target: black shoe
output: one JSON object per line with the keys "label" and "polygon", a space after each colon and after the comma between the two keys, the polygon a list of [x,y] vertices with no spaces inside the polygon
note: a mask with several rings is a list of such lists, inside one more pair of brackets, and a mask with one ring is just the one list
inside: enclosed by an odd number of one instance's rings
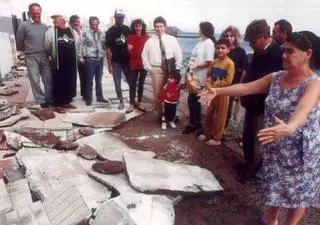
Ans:
{"label": "black shoe", "polygon": [[49,106],[49,104],[47,103],[42,103],[40,104],[41,108],[48,108]]}
{"label": "black shoe", "polygon": [[92,101],[90,100],[86,100],[86,104],[87,106],[91,106],[92,105]]}
{"label": "black shoe", "polygon": [[96,100],[98,101],[96,102],[106,103],[110,104],[110,100],[108,99],[100,98]]}
{"label": "black shoe", "polygon": [[182,132],[184,134],[189,134],[197,130],[196,127],[188,125]]}

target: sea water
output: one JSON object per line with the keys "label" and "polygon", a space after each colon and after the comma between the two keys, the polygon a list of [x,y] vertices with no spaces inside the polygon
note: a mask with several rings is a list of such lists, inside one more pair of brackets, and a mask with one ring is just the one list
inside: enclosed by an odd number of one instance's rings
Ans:
{"label": "sea water", "polygon": [[[190,57],[191,54],[193,49],[195,46],[200,40],[199,38],[193,38],[195,37],[189,38],[185,38],[186,37],[182,38],[177,38],[178,41],[180,45],[182,51],[183,57],[184,60],[189,57]],[[248,42],[242,41],[241,44],[241,46],[246,52],[248,54],[253,52],[252,48],[250,47]]]}

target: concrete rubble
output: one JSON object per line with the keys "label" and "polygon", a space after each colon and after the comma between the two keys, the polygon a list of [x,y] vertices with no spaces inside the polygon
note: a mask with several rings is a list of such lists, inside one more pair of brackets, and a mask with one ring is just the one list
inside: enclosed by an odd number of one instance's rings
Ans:
{"label": "concrete rubble", "polygon": [[0,212],[8,212],[12,210],[12,206],[13,207],[9,197],[8,192],[5,185],[4,181],[1,178],[0,183],[0,203],[1,201],[0,208]]}
{"label": "concrete rubble", "polygon": [[6,218],[7,222],[8,225],[39,225],[37,224],[46,225],[51,225],[47,216],[44,210],[42,203],[39,201],[36,202],[22,207],[20,207],[11,212],[6,214]]}
{"label": "concrete rubble", "polygon": [[[104,97],[111,99],[111,104],[102,104],[94,102],[92,106],[87,107],[79,95],[74,99],[72,104],[76,105],[77,109],[68,109],[65,114],[54,112],[55,108],[41,109],[36,105],[32,105],[34,99],[28,81],[25,77],[20,87],[16,86],[19,93],[6,99],[18,96],[24,93],[23,88],[29,87],[23,102],[16,107],[0,98],[0,127],[5,127],[5,132],[0,131],[0,178],[4,175],[4,179],[0,180],[0,225],[74,225],[85,224],[89,220],[91,225],[173,225],[175,216],[173,207],[174,201],[169,197],[186,194],[197,194],[215,192],[223,189],[218,182],[210,172],[197,166],[178,164],[177,162],[187,162],[190,155],[190,148],[174,140],[168,144],[168,152],[159,157],[173,162],[154,159],[156,153],[131,148],[121,140],[119,136],[108,131],[131,119],[144,114],[136,108],[132,113],[124,114],[128,104],[128,86],[124,84],[123,91],[126,107],[122,110],[117,109],[117,102],[113,99],[116,95],[114,88],[112,76],[107,76],[103,78]],[[171,196],[147,194],[158,191],[168,191]],[[15,71],[15,77],[26,76],[26,69]],[[149,103],[142,103],[148,112],[153,110],[153,105]],[[169,160],[166,155],[174,155]],[[11,158],[2,159],[6,155]],[[102,174],[111,172],[115,174]],[[65,151],[70,149],[75,151]]]}
{"label": "concrete rubble", "polygon": [[[196,166],[169,162],[150,158],[148,159],[137,155],[125,154],[124,157],[124,161],[130,184],[139,191],[151,193],[160,191],[171,192],[177,192],[194,194],[201,193],[222,191],[223,189],[210,171]],[[138,165],[144,165],[142,166],[136,166]]]}
{"label": "concrete rubble", "polygon": [[15,115],[13,115],[7,119],[0,121],[0,127],[4,127],[9,126],[14,124],[18,121],[25,118],[28,118],[31,114],[29,110],[25,108],[24,108],[22,109],[21,109],[20,113]]}
{"label": "concrete rubble", "polygon": [[115,135],[107,133],[101,133],[97,134],[86,137],[79,139],[75,142],[79,144],[79,146],[87,145],[95,149],[100,157],[101,157],[106,160],[115,161],[122,161],[123,159],[123,154],[126,153],[134,153],[138,155],[141,155],[145,157],[150,158],[154,157],[156,155],[154,152],[148,151],[144,151],[136,150],[132,149],[120,140]]}
{"label": "concrete rubble", "polygon": [[108,188],[92,179],[87,174],[87,169],[78,162],[75,153],[61,153],[55,150],[41,148],[43,149],[22,148],[16,156],[20,165],[22,165],[26,170],[25,176],[29,183],[31,191],[42,201],[56,193],[56,191],[66,186],[75,185],[89,208],[94,208],[97,206],[97,202],[101,197],[108,198],[112,195]]}
{"label": "concrete rubble", "polygon": [[96,213],[95,218],[91,223],[93,225],[106,225],[104,224],[113,225],[174,225],[174,212],[173,205],[171,200],[164,196],[155,195],[135,194],[125,194],[118,197],[113,198],[102,204],[99,208]]}
{"label": "concrete rubble", "polygon": [[7,184],[6,187],[8,194],[13,206],[13,208],[16,208],[27,205],[32,204],[32,199],[30,191],[27,180],[25,179],[21,179]]}
{"label": "concrete rubble", "polygon": [[67,113],[65,118],[62,121],[72,123],[77,125],[88,126],[96,128],[113,128],[120,125],[121,123],[125,121],[125,114],[121,112],[96,112],[92,113]]}
{"label": "concrete rubble", "polygon": [[75,186],[66,186],[61,189],[57,190],[56,194],[51,196],[43,201],[43,205],[45,210],[52,225],[76,225],[91,215],[90,211],[86,204],[83,200],[78,190]]}

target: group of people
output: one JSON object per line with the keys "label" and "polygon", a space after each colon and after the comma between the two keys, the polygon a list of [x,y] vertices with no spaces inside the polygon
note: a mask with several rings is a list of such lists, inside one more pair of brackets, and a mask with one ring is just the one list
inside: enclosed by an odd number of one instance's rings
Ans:
{"label": "group of people", "polygon": [[[320,39],[310,31],[292,32],[292,25],[284,19],[275,22],[272,34],[266,19],[254,20],[246,28],[245,39],[255,51],[250,61],[244,49],[240,47],[240,32],[236,27],[230,26],[225,29],[217,42],[214,37],[214,26],[209,22],[200,22],[199,27],[199,41],[194,48],[188,63],[187,74],[181,79],[180,71],[182,62],[182,53],[176,37],[166,34],[166,20],[162,17],[155,18],[153,23],[155,34],[150,37],[146,32],[146,26],[142,19],[133,20],[130,28],[123,24],[125,14],[120,8],[115,11],[115,24],[104,34],[99,28],[99,20],[96,16],[89,19],[90,28],[84,31],[80,30],[80,18],[75,15],[70,18],[70,28],[66,27],[66,21],[61,15],[54,16],[54,27],[49,29],[41,21],[41,6],[35,2],[28,7],[32,21],[23,22],[18,30],[17,43],[20,50],[24,51],[32,90],[36,101],[43,107],[53,104],[68,108],[73,108],[72,99],[76,94],[76,75],[78,70],[81,87],[81,94],[87,105],[92,105],[92,93],[93,79],[95,79],[96,96],[97,102],[110,102],[103,97],[101,81],[105,55],[107,59],[108,69],[113,76],[116,93],[119,102],[118,109],[124,108],[121,86],[122,73],[130,87],[130,105],[126,110],[126,114],[136,109],[146,111],[141,103],[146,75],[151,74],[155,106],[162,129],[175,128],[175,117],[181,89],[186,89],[188,93],[189,122],[182,134],[196,133],[198,139],[209,145],[219,145],[232,114],[236,119],[240,104],[245,108],[245,118],[242,139],[245,163],[239,164],[238,169],[253,175],[262,167],[265,203],[270,207],[262,218],[263,223],[270,225],[277,225],[280,209],[285,208],[289,209],[285,224],[290,225],[298,224],[304,214],[305,208],[319,202],[320,198],[320,98],[319,77],[315,72],[320,66]],[[208,103],[203,123],[201,99]],[[40,87],[40,76],[46,89],[44,93]]]}

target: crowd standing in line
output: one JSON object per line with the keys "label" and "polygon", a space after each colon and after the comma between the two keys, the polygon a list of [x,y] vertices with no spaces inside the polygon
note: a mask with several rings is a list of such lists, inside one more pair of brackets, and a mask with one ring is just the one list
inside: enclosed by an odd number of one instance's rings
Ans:
{"label": "crowd standing in line", "polygon": [[[225,29],[218,41],[214,40],[214,26],[208,22],[200,22],[199,27],[200,40],[194,48],[188,63],[187,73],[180,84],[182,56],[180,47],[176,38],[165,33],[166,21],[163,17],[156,17],[153,23],[155,34],[150,37],[146,32],[146,26],[142,19],[132,20],[131,29],[123,24],[125,13],[119,8],[114,13],[115,23],[105,34],[99,28],[99,18],[94,16],[89,19],[89,29],[81,30],[80,18],[76,15],[70,17],[70,29],[66,25],[66,20],[60,15],[53,15],[54,27],[49,29],[41,20],[41,7],[37,2],[29,5],[30,21],[23,22],[17,30],[17,48],[24,52],[31,86],[36,103],[44,108],[53,105],[65,108],[76,108],[71,103],[76,94],[76,74],[78,70],[81,96],[88,106],[92,104],[93,98],[92,94],[93,80],[95,80],[96,98],[97,102],[110,103],[104,98],[102,90],[102,78],[104,61],[106,56],[109,71],[113,77],[120,110],[124,109],[124,104],[121,87],[122,72],[130,88],[130,104],[125,113],[130,113],[136,108],[143,111],[142,98],[144,83],[147,74],[151,75],[155,106],[162,129],[166,129],[168,123],[173,129],[181,89],[185,88],[188,92],[189,123],[182,133],[189,134],[195,132],[198,140],[206,140],[207,145],[220,145],[223,134],[227,132],[227,125],[232,113],[236,119],[240,104],[245,108],[245,118],[242,139],[245,162],[238,165],[238,170],[243,172],[247,178],[253,177],[262,167],[264,199],[268,209],[262,218],[263,223],[270,225],[277,225],[280,209],[284,207],[288,209],[285,225],[297,225],[304,214],[306,208],[319,202],[320,198],[320,90],[320,79],[315,72],[320,68],[320,38],[308,31],[292,32],[292,26],[288,21],[281,19],[275,23],[272,32],[265,19],[253,20],[246,28],[245,37],[254,51],[250,63],[244,50],[240,46],[240,33],[236,27],[230,26]],[[208,103],[204,122],[202,122],[200,97]],[[44,93],[40,85],[40,77],[44,85]],[[235,101],[235,111],[231,113]]]}

